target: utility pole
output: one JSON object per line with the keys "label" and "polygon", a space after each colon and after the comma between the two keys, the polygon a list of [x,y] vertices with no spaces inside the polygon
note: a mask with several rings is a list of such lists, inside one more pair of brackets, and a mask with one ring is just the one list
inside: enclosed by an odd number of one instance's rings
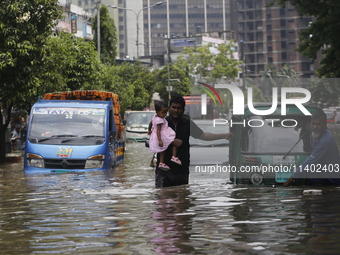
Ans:
{"label": "utility pole", "polygon": [[107,7],[110,7],[116,9],[125,10],[133,12],[136,17],[136,46],[137,50],[136,55],[137,55],[137,59],[139,59],[139,44],[140,46],[139,39],[139,29],[140,31],[139,22],[139,16],[143,10],[152,8],[156,6],[157,6],[168,3],[166,2],[168,1],[161,1],[149,6],[144,7],[137,12],[135,10],[127,8],[120,7],[112,5],[107,5]]}
{"label": "utility pole", "polygon": [[243,62],[242,67],[242,90],[245,90],[246,86],[245,85],[245,78],[246,70],[245,61],[244,46],[244,42],[242,39],[239,44],[240,51],[239,53],[239,57],[242,62]]}
{"label": "utility pole", "polygon": [[98,0],[97,5],[97,45],[98,57],[100,61],[101,48],[100,41],[100,12],[101,0]]}
{"label": "utility pole", "polygon": [[168,36],[167,44],[167,48],[168,62],[167,68],[168,76],[168,101],[169,99],[168,103],[170,103],[171,97],[171,93],[170,78],[170,64],[171,60],[170,53],[170,37]]}

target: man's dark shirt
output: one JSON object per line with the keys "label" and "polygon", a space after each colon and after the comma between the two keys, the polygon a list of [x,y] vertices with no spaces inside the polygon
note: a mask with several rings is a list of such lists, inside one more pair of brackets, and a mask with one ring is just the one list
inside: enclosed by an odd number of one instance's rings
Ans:
{"label": "man's dark shirt", "polygon": [[[174,163],[170,161],[172,154],[171,144],[166,151],[164,163],[168,165],[171,169],[171,171],[166,172],[158,169],[158,163],[156,170],[156,187],[160,187],[173,186],[179,185],[188,184],[189,173],[190,157],[190,152],[189,137],[199,138],[204,132],[191,120],[189,118],[183,117],[180,119],[177,125],[174,125],[169,116],[167,116],[166,119],[168,121],[168,125],[176,132],[176,139],[182,140],[182,144],[177,150],[177,157],[181,160],[182,164],[181,166]],[[157,156],[159,160],[159,155],[157,155]]]}

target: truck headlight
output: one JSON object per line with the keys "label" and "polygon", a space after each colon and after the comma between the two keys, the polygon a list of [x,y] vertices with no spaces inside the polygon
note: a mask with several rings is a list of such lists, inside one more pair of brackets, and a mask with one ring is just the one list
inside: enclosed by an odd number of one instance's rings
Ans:
{"label": "truck headlight", "polygon": [[95,168],[99,168],[103,167],[105,156],[106,155],[101,155],[97,155],[89,157],[86,161],[85,165],[85,169]]}
{"label": "truck headlight", "polygon": [[27,164],[32,167],[43,168],[45,167],[44,163],[44,159],[39,155],[31,153],[27,153]]}

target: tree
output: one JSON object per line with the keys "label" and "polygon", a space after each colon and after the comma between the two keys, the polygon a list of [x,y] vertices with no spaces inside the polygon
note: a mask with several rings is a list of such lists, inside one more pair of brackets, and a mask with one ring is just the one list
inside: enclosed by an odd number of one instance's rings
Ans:
{"label": "tree", "polygon": [[[267,101],[263,94],[263,93],[260,88],[255,85],[248,85],[248,87],[252,87],[252,101],[255,102],[265,102]],[[245,94],[246,95],[245,98],[249,97],[248,96],[248,91],[246,91]],[[249,102],[245,102],[246,104]]]}
{"label": "tree", "polygon": [[266,69],[265,71],[261,72],[260,85],[261,83],[260,88],[263,92],[264,93],[266,98],[270,98],[271,96],[272,88],[275,87],[279,88],[286,87],[297,87],[298,83],[298,79],[297,78],[298,76],[295,71],[291,66],[285,65],[278,71],[276,69],[274,65],[270,64],[269,64]]}
{"label": "tree", "polygon": [[180,54],[177,59],[176,66],[183,70],[187,70],[187,71],[190,75],[199,76],[200,80],[203,77],[209,76],[210,71],[208,69],[213,63],[213,55],[210,51],[208,46],[204,46],[196,49],[195,49],[191,47],[186,47]]}
{"label": "tree", "polygon": [[285,82],[280,86],[283,87],[297,87],[298,85],[298,80],[297,78],[298,76],[294,69],[290,66],[288,65],[284,65],[280,70],[278,77],[285,78]]}
{"label": "tree", "polygon": [[234,47],[235,47],[232,41],[230,43],[226,44],[220,44],[217,49],[219,53],[213,57],[213,68],[211,71],[211,76],[214,78],[220,79],[224,77],[233,79],[239,76],[239,68],[238,66],[243,62],[239,61],[237,61],[234,57],[233,59]]}
{"label": "tree", "polygon": [[154,75],[145,67],[139,62],[133,63],[135,64],[126,63],[116,66],[107,66],[107,71],[105,71],[104,83],[105,89],[113,92],[119,95],[121,108],[121,113],[129,109],[134,110],[142,110],[150,105],[150,104],[156,81]]}
{"label": "tree", "polygon": [[99,60],[93,42],[87,42],[82,38],[78,38],[71,34],[60,32],[57,36],[50,38],[47,44],[47,53],[45,59],[44,69],[40,78],[44,81],[44,86],[39,90],[40,94],[44,94],[47,92],[66,90],[95,89],[101,89],[100,73],[103,64]]}
{"label": "tree", "polygon": [[321,52],[323,57],[319,64],[321,67],[318,71],[319,77],[332,78],[340,78],[340,34],[336,32],[340,30],[340,0],[312,0],[272,0],[271,5],[276,3],[284,7],[289,3],[293,6],[296,11],[302,16],[311,16],[315,18],[315,21],[311,22],[308,28],[300,32],[299,36],[300,42],[298,49],[304,56],[313,60],[317,59],[318,52]]}
{"label": "tree", "polygon": [[313,80],[310,88],[309,89],[311,93],[312,97],[312,101],[318,105],[322,108],[328,107],[331,106],[338,106],[339,102],[338,91],[338,80],[336,79],[317,79]]}
{"label": "tree", "polygon": [[5,133],[10,121],[12,109],[13,105],[20,106],[36,92],[36,88],[41,85],[40,80],[36,78],[36,73],[40,71],[45,53],[47,40],[50,36],[57,20],[61,17],[61,10],[58,4],[58,0],[3,0],[0,9],[0,102],[2,111],[0,111],[0,162],[5,162]]}
{"label": "tree", "polygon": [[[185,48],[178,57],[175,66],[181,70],[185,70],[186,74],[191,80],[191,89],[181,95],[196,94],[202,94],[201,86],[196,86],[195,81],[203,81],[209,83],[216,83],[220,82],[224,83],[228,80],[231,81],[238,77],[239,70],[239,66],[242,62],[236,60],[233,56],[235,46],[232,40],[228,44],[224,43],[219,45],[216,50],[212,50],[212,45],[210,44],[196,48]],[[223,112],[230,107],[232,101],[230,100],[231,96],[230,91],[221,89],[218,91],[225,96],[225,100],[222,100],[222,106],[216,106],[219,112]],[[165,96],[165,91],[160,93],[163,99]]]}
{"label": "tree", "polygon": [[234,51],[233,48],[234,46],[232,41],[227,44],[220,44],[217,49],[218,54],[213,54],[210,49],[211,45],[207,45],[200,47],[196,49],[189,47],[185,48],[177,58],[176,66],[183,70],[186,70],[189,75],[197,77],[198,75],[198,80],[202,80],[204,76],[204,78],[208,80],[214,80],[223,78],[227,78],[233,79],[238,77],[239,68],[237,67],[242,63],[234,59],[232,55]]}
{"label": "tree", "polygon": [[[117,34],[116,27],[114,21],[109,14],[108,9],[105,5],[101,5],[100,10],[100,58],[103,63],[112,65],[115,64],[115,60],[117,55]],[[97,14],[93,20],[92,27],[94,31],[94,41],[97,50],[98,48],[98,39],[97,41],[98,36],[97,31],[98,24],[97,23]]]}
{"label": "tree", "polygon": [[[155,91],[159,93],[160,96],[163,101],[167,102],[169,98],[168,85],[168,78],[173,79],[173,80],[169,82],[173,89],[172,88],[171,96],[180,95],[182,96],[191,94],[190,93],[190,79],[186,73],[182,68],[181,70],[178,66],[171,64],[167,64],[170,66],[164,66],[162,69],[158,70],[154,70],[157,82]],[[169,74],[168,72],[169,69]]]}
{"label": "tree", "polygon": [[38,97],[42,97],[46,93],[68,90],[95,89],[99,90],[103,88],[101,78],[104,64],[101,63],[96,52],[93,42],[86,42],[83,38],[78,38],[71,34],[62,32],[59,32],[56,36],[52,36],[46,41],[45,50],[45,56],[43,62],[35,76],[38,85],[32,89],[32,93],[26,96],[25,100],[16,105],[17,108],[29,111],[32,105],[36,101]]}

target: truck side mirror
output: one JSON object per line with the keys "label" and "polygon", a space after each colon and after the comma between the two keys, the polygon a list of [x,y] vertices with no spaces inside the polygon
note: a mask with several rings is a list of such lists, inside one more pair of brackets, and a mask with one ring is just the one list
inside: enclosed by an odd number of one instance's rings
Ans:
{"label": "truck side mirror", "polygon": [[125,127],[126,123],[126,119],[123,120],[123,124]]}

